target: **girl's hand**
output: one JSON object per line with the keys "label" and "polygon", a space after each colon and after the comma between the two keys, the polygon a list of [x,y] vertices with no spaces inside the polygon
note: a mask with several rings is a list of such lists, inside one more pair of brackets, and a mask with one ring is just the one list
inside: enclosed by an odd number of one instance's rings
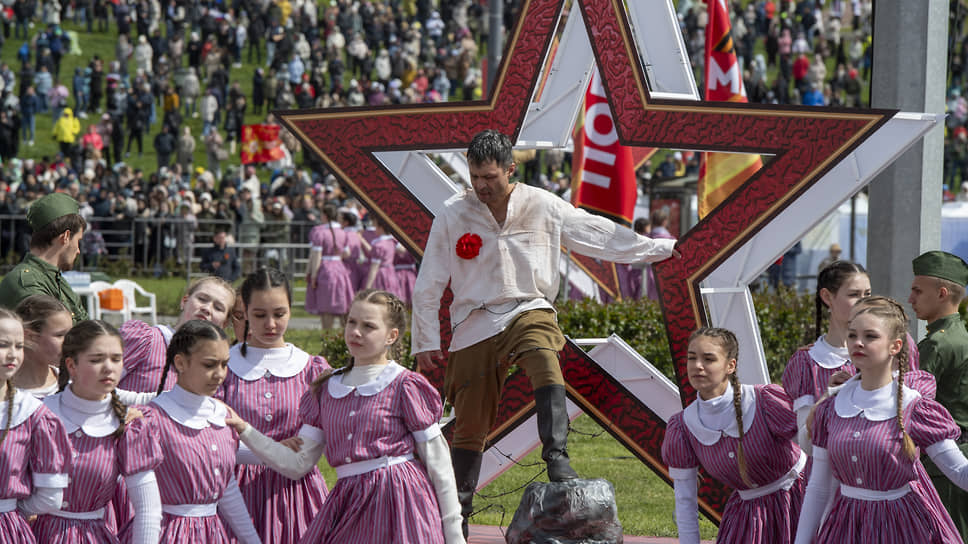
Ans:
{"label": "girl's hand", "polygon": [[841,370],[833,374],[832,374],[829,380],[828,387],[833,388],[841,385],[851,378],[853,376],[848,371]]}
{"label": "girl's hand", "polygon": [[303,444],[303,440],[299,436],[295,436],[280,441],[279,443],[289,448],[295,452],[299,452]]}
{"label": "girl's hand", "polygon": [[231,407],[224,403],[221,403],[226,407],[228,414],[225,420],[226,424],[233,428],[238,434],[242,434],[248,427],[248,423],[239,416]]}
{"label": "girl's hand", "polygon": [[143,413],[137,409],[129,407],[126,412],[125,423],[126,425],[137,419],[143,417]]}

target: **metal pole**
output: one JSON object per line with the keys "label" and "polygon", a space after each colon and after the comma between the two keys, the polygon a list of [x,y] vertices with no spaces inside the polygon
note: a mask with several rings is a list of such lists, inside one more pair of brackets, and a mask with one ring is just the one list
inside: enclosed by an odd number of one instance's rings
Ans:
{"label": "metal pole", "polygon": [[494,88],[497,70],[502,58],[503,50],[503,0],[489,0],[489,21],[488,52],[487,56],[488,62],[487,82],[488,86],[488,97]]}
{"label": "metal pole", "polygon": [[855,195],[850,198],[850,226],[849,231],[850,235],[849,244],[849,260],[856,263],[855,241],[856,227],[856,202],[857,196]]}

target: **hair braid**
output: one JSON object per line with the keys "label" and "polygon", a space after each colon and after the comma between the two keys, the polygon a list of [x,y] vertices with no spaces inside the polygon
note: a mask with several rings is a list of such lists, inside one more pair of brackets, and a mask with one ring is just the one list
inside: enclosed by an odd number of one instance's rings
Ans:
{"label": "hair braid", "polygon": [[5,401],[7,402],[6,415],[6,422],[3,430],[0,434],[0,446],[3,443],[8,433],[11,426],[13,411],[14,398],[16,390],[15,389],[12,380],[6,380],[6,390]]}
{"label": "hair braid", "polygon": [[59,363],[58,382],[58,392],[62,392],[66,388],[70,381],[70,376],[67,368],[66,359],[62,356]]}
{"label": "hair braid", "polygon": [[247,315],[245,319],[243,338],[240,348],[240,353],[244,358],[247,354],[247,339],[249,335],[249,329],[250,325],[249,320]]}
{"label": "hair braid", "polygon": [[753,485],[748,473],[748,468],[745,457],[743,445],[743,440],[745,433],[742,412],[742,393],[737,374],[735,372],[729,375],[729,380],[732,386],[734,392],[733,397],[733,404],[736,421],[738,428],[737,457],[738,466],[741,478],[745,484],[749,486]]}
{"label": "hair braid", "polygon": [[899,367],[899,373],[897,382],[897,420],[902,436],[902,445],[904,453],[912,460],[917,459],[917,451],[912,439],[905,429],[903,411],[903,400],[904,378],[909,366],[908,359],[906,334],[902,338],[902,347],[897,356]]}
{"label": "hair braid", "polygon": [[126,422],[128,407],[119,399],[116,389],[111,391],[111,406],[115,415],[119,420],[119,424],[113,435],[114,437],[119,438],[123,435],[126,427]]}
{"label": "hair braid", "polygon": [[824,304],[820,296],[818,288],[817,294],[815,296],[815,338],[819,338],[822,333],[822,324],[823,312]]}

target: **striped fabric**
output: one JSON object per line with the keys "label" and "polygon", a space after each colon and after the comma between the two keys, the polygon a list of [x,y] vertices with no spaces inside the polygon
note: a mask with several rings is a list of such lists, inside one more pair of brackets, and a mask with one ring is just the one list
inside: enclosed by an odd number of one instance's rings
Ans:
{"label": "striped fabric", "polygon": [[402,296],[401,299],[406,305],[410,306],[412,301],[412,295],[416,279],[417,272],[416,261],[412,254],[408,250],[395,256],[395,269]]}
{"label": "striped fabric", "polygon": [[[167,343],[162,333],[158,327],[149,325],[139,320],[129,320],[122,325],[120,331],[123,343],[123,351],[124,369],[123,376],[119,383],[118,388],[135,392],[157,392],[166,361]],[[177,381],[177,373],[172,370],[167,377],[165,391],[170,390]]]}
{"label": "striped fabric", "polygon": [[830,378],[835,373],[843,370],[853,375],[856,371],[853,365],[849,362],[837,368],[830,369],[822,367],[813,360],[808,349],[799,349],[792,356],[784,370],[781,380],[784,389],[795,404],[797,400],[807,396],[812,396],[815,403],[826,393]]}
{"label": "striped fabric", "polygon": [[362,266],[359,261],[362,251],[362,249],[358,234],[359,230],[354,228],[352,229],[344,229],[347,234],[346,246],[349,250],[349,256],[343,260],[344,264],[350,276],[355,292],[361,290],[366,277],[364,270],[368,268],[369,262]]}
{"label": "striped fabric", "polygon": [[310,244],[315,248],[321,248],[322,256],[335,256],[336,260],[322,259],[319,266],[316,288],[307,285],[305,308],[307,312],[317,315],[321,313],[341,315],[347,313],[355,292],[352,279],[347,268],[339,257],[347,245],[347,234],[338,225],[334,226],[325,224],[314,227],[310,232]]}
{"label": "striped fabric", "polygon": [[[0,448],[0,491],[0,499],[24,499],[30,496],[33,484],[33,474],[68,474],[72,465],[72,453],[70,441],[59,419],[46,406],[40,406],[21,424],[11,428]],[[0,513],[0,544],[31,543],[37,541],[22,515],[16,511]],[[0,403],[0,413],[6,413],[6,401]]]}
{"label": "striped fabric", "polygon": [[[749,477],[757,487],[771,483],[786,475],[799,459],[800,450],[792,440],[796,437],[796,418],[787,394],[778,385],[758,385],[753,388],[757,397],[753,422],[742,441]],[[804,490],[804,480],[801,476],[790,490],[781,490],[766,496],[744,501],[737,492],[732,494],[725,508],[717,539],[718,543],[781,544],[793,542]],[[671,468],[693,468],[701,466],[715,478],[735,489],[752,489],[743,482],[739,472],[737,454],[738,439],[724,435],[712,446],[702,445],[688,429],[679,412],[669,420],[662,449],[663,460]]]}
{"label": "striped fabric", "polygon": [[[158,443],[141,418],[129,423],[122,439],[109,436],[97,438],[88,436],[80,428],[69,435],[74,449],[73,469],[70,474],[71,480],[69,487],[65,490],[62,510],[70,512],[89,512],[109,506],[110,501],[114,498],[119,474],[125,476],[153,469],[161,462],[162,456]],[[41,515],[32,526],[39,542],[54,544],[98,544],[119,542],[112,527],[108,527],[105,519],[91,520],[68,519],[51,515]]]}
{"label": "striped fabric", "polygon": [[[837,493],[830,512],[822,523],[817,543],[894,544],[921,542],[962,542],[948,515],[924,488],[930,485],[919,464],[903,454],[896,420],[870,421],[861,415],[845,418],[837,415],[834,405],[835,399],[827,399],[816,410],[813,444],[828,450],[832,471],[837,480],[849,486],[879,491],[888,491],[910,484],[913,491],[896,500],[868,501],[849,498]],[[960,434],[960,430],[943,407],[933,400],[922,397],[910,403],[905,409],[906,428],[915,444],[921,449],[945,439],[956,439]]]}
{"label": "striped fabric", "polygon": [[[386,235],[375,237],[371,243],[371,250],[367,256],[370,262],[365,268],[368,274],[369,267],[374,262],[379,262],[380,266],[377,272],[372,286],[373,288],[387,291],[402,299],[403,294],[398,281],[394,266],[394,262],[396,250],[396,241],[392,236]],[[363,281],[365,282],[366,276],[364,275]]]}
{"label": "striped fabric", "polygon": [[[319,511],[327,495],[327,485],[316,467],[300,480],[294,481],[264,466],[250,465],[238,465],[235,470],[240,489],[258,532],[264,544],[296,542]],[[296,435],[302,425],[299,415],[299,401],[309,389],[310,383],[321,373],[330,367],[323,357],[315,356],[310,358],[302,372],[290,378],[282,378],[271,375],[252,381],[243,380],[230,370],[217,396],[238,412],[241,417],[262,433],[275,440],[282,440]]]}
{"label": "striped fabric", "polygon": [[[443,544],[443,534],[436,496],[423,465],[417,461],[409,461],[360,475],[339,479],[319,514],[303,537],[302,543],[380,544]],[[401,456],[414,453],[414,439],[411,433],[424,430],[436,423],[441,415],[442,405],[438,392],[419,374],[405,370],[380,391],[362,395],[359,389],[335,399],[325,383],[318,396],[307,392],[299,412],[306,424],[322,429],[326,436],[326,456],[332,466],[387,456]]]}
{"label": "striped fabric", "polygon": [[[232,477],[239,437],[229,426],[219,427],[211,425],[202,429],[195,429],[179,424],[160,408],[153,404],[142,408],[147,425],[159,441],[164,459],[155,470],[162,504],[182,505],[187,504],[208,504],[218,502]],[[162,529],[160,541],[169,544],[220,544],[229,542],[227,530],[219,516],[201,517],[179,517],[164,513],[162,520]]]}

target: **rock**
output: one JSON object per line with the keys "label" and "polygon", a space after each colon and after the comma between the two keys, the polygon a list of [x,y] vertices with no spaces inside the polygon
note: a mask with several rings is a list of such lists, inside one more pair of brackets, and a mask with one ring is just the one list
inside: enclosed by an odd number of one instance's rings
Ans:
{"label": "rock", "polygon": [[577,480],[550,483],[536,482],[529,485],[524,492],[521,502],[506,533],[506,543],[513,544],[621,544],[623,540],[622,526],[618,519],[613,485],[605,479]]}

